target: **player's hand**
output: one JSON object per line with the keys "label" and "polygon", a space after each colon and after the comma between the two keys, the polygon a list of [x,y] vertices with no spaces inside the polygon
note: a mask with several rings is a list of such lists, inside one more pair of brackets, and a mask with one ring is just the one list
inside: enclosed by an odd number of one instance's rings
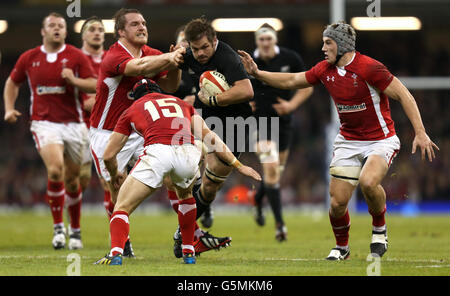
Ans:
{"label": "player's hand", "polygon": [[12,109],[14,110],[6,111],[4,116],[4,120],[9,123],[15,123],[18,119],[18,117],[22,115],[21,112],[17,111],[18,110]]}
{"label": "player's hand", "polygon": [[252,168],[248,166],[242,165],[236,169],[240,172],[240,173],[244,175],[252,178],[257,181],[261,181],[262,179],[258,172],[257,172]]}
{"label": "player's hand", "polygon": [[193,106],[195,99],[195,95],[187,95],[189,96],[185,96],[183,100],[189,104]]}
{"label": "player's hand", "polygon": [[113,187],[117,192],[124,181],[126,177],[125,174],[121,173],[122,172],[117,172],[115,176],[111,176],[111,183]]}
{"label": "player's hand", "polygon": [[248,53],[242,50],[238,50],[238,53],[246,71],[247,71],[247,73],[253,76],[256,76],[258,70],[259,70],[257,65],[252,58]]}
{"label": "player's hand", "polygon": [[207,95],[203,92],[203,88],[202,90],[201,88],[197,95],[201,102],[208,106],[210,106],[209,100],[209,96],[208,98]]}
{"label": "player's hand", "polygon": [[292,113],[293,110],[290,102],[279,97],[277,97],[277,101],[278,103],[272,105],[275,110],[279,116],[286,115]]}
{"label": "player's hand", "polygon": [[412,153],[413,155],[416,151],[418,146],[420,148],[421,152],[421,157],[424,161],[427,155],[429,161],[431,162],[435,157],[435,153],[434,149],[440,150],[438,146],[433,142],[432,142],[428,136],[425,132],[417,133],[413,141],[412,148]]}
{"label": "player's hand", "polygon": [[170,52],[170,58],[169,58],[171,65],[178,67],[180,64],[184,63],[184,56],[182,56],[186,53],[186,49],[184,47],[180,47],[177,49],[172,48],[173,51]]}
{"label": "player's hand", "polygon": [[66,80],[66,82],[72,85],[73,85],[73,83],[75,76],[72,69],[68,68],[63,68],[63,70],[61,72],[61,77]]}

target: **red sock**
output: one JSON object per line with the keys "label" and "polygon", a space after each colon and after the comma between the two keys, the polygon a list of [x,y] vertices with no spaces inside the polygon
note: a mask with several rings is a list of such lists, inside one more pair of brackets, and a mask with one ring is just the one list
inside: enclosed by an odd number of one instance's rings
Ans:
{"label": "red sock", "polygon": [[184,200],[180,200],[178,210],[178,218],[181,232],[183,253],[194,253],[193,243],[194,239],[195,224],[196,218],[196,204],[195,199],[192,197]]}
{"label": "red sock", "polygon": [[175,191],[168,190],[168,197],[171,205],[175,212],[176,213],[178,213],[179,201],[177,195]]}
{"label": "red sock", "polygon": [[79,187],[77,192],[74,193],[66,192],[67,203],[69,216],[70,220],[70,225],[72,230],[79,230],[80,228],[81,212],[82,196],[81,187]]}
{"label": "red sock", "polygon": [[110,222],[111,249],[110,255],[114,256],[119,253],[123,255],[123,249],[126,241],[127,241],[129,233],[129,217],[127,212],[123,211],[115,211],[112,215]]}
{"label": "red sock", "polygon": [[111,219],[112,214],[114,210],[114,204],[111,200],[111,196],[110,191],[104,191],[104,203],[103,203],[107,214],[109,219]]}
{"label": "red sock", "polygon": [[[172,207],[177,215],[178,213],[179,201],[175,191],[168,190],[168,197]],[[196,221],[195,222],[195,229],[196,231],[199,227]]]}
{"label": "red sock", "polygon": [[46,199],[50,207],[53,218],[53,224],[59,224],[63,223],[64,196],[65,192],[64,183],[62,182],[56,182],[48,180],[47,188]]}
{"label": "red sock", "polygon": [[336,245],[339,246],[343,247],[348,245],[349,234],[350,224],[350,219],[348,211],[348,209],[343,216],[339,218],[335,218],[330,215],[332,214],[329,214],[330,221],[331,223],[335,238],[336,238]]}
{"label": "red sock", "polygon": [[376,214],[369,209],[369,213],[371,214],[372,218],[372,225],[375,227],[382,227],[386,225],[385,220],[386,206],[385,206],[382,212],[377,214]]}

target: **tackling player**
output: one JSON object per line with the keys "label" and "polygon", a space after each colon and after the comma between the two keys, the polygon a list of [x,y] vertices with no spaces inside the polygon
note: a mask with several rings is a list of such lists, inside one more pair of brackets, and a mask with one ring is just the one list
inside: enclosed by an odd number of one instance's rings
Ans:
{"label": "tackling player", "polygon": [[54,227],[54,233],[52,244],[55,249],[65,248],[66,242],[66,233],[63,220],[63,213],[65,201],[68,208],[70,221],[69,232],[69,249],[78,249],[82,248],[80,225],[81,205],[82,194],[80,184],[80,168],[82,157],[81,152],[88,143],[88,130],[82,120],[82,113],[80,101],[78,97],[78,91],[95,92],[96,81],[94,72],[86,56],[78,49],[64,42],[67,34],[66,22],[63,16],[57,13],[50,13],[42,22],[41,34],[43,38],[43,44],[22,54],[16,64],[6,82],[4,91],[5,113],[4,119],[9,123],[16,122],[21,113],[14,108],[21,83],[27,79],[31,94],[30,100],[31,130],[37,149],[46,167],[48,178],[46,198],[52,212]]}
{"label": "tackling player", "polygon": [[260,70],[249,55],[243,51],[239,53],[247,71],[256,78],[276,88],[289,89],[305,88],[320,83],[324,84],[335,103],[341,123],[340,131],[335,140],[330,168],[331,179],[330,184],[331,205],[329,215],[332,229],[336,239],[336,245],[327,256],[327,260],[343,260],[349,257],[350,251],[348,243],[350,224],[350,219],[347,206],[355,188],[359,184],[367,203],[372,219],[372,240],[370,246],[370,252],[381,257],[387,251],[388,241],[385,219],[386,207],[386,194],[381,183],[400,147],[400,142],[396,134],[390,112],[388,96],[400,102],[414,129],[415,135],[412,145],[412,154],[420,147],[422,159],[427,156],[430,162],[435,158],[435,149],[440,149],[430,139],[425,130],[416,102],[406,87],[381,63],[356,51],[355,47],[356,33],[350,25],[343,23],[335,23],[327,26],[323,33],[323,51],[325,59],[306,72],[290,73],[273,73]]}
{"label": "tackling player", "polygon": [[[165,175],[171,179],[179,198],[178,217],[182,239],[182,249],[184,264],[195,264],[194,236],[196,216],[196,202],[192,195],[192,189],[199,169],[198,165],[202,152],[194,143],[194,135],[201,140],[209,138],[206,142],[213,144],[208,148],[224,161],[236,168],[239,172],[256,180],[261,180],[259,174],[251,168],[241,164],[216,134],[212,133],[203,120],[196,112],[193,106],[173,96],[162,94],[158,86],[150,80],[144,79],[136,84],[133,91],[136,102],[122,114],[110,138],[104,153],[104,161],[112,179],[113,186],[120,189],[118,197],[110,225],[111,243],[111,251],[95,264],[121,265],[123,248],[129,232],[129,216],[145,198],[152,194],[155,190],[163,185]],[[121,187],[119,183],[123,182],[124,174],[119,171],[116,156],[125,144],[129,136],[134,130],[145,138],[144,151]]]}
{"label": "tackling player", "polygon": [[[90,121],[90,129],[91,151],[96,169],[99,177],[107,181],[110,190],[112,204],[116,200],[118,191],[110,183],[111,179],[103,161],[103,152],[112,131],[120,115],[133,103],[132,88],[135,83],[145,77],[153,78],[165,92],[173,92],[177,89],[181,76],[181,72],[177,67],[183,59],[184,48],[175,49],[171,45],[171,52],[165,54],[146,45],[148,38],[147,24],[142,14],[137,9],[121,9],[114,15],[115,25],[115,35],[118,41],[111,46],[104,57],[100,67],[95,103],[92,110]],[[133,132],[128,139],[127,143],[117,157],[120,172],[125,172],[129,162],[135,161],[143,150],[143,139],[137,134]],[[128,241],[126,256],[134,257],[131,246]]]}
{"label": "tackling player", "polygon": [[[258,225],[262,226],[266,223],[263,211],[263,197],[267,195],[275,220],[275,238],[280,242],[287,239],[287,230],[282,215],[282,207],[279,183],[289,154],[289,146],[292,134],[292,113],[305,101],[309,98],[313,91],[312,87],[298,90],[294,92],[271,87],[252,77],[251,81],[255,94],[252,104],[253,112],[256,118],[267,118],[267,126],[260,125],[258,129],[257,154],[262,165],[264,179],[255,195],[255,204],[256,212],[255,219]],[[296,52],[277,45],[277,32],[269,25],[264,23],[255,33],[255,39],[257,48],[252,55],[259,69],[281,72],[300,72],[306,70],[303,61]],[[270,118],[279,117],[279,125],[274,135],[270,134],[272,128]]]}

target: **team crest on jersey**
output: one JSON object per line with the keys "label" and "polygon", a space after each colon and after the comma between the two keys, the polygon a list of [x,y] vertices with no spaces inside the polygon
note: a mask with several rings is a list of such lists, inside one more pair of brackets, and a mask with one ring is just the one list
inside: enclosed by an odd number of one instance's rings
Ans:
{"label": "team crest on jersey", "polygon": [[36,92],[38,95],[55,94],[63,94],[67,91],[66,90],[65,86],[44,86],[38,85],[36,88]]}
{"label": "team crest on jersey", "polygon": [[353,78],[353,85],[354,87],[358,87],[357,77],[358,77],[354,72],[351,77]]}
{"label": "team crest on jersey", "polygon": [[68,60],[67,58],[63,58],[61,61],[61,62],[64,68],[65,66],[66,68],[66,62],[67,64]]}
{"label": "team crest on jersey", "polygon": [[363,103],[359,105],[349,105],[337,104],[337,109],[339,113],[344,113],[357,112],[361,111],[366,110],[366,105],[367,104]]}

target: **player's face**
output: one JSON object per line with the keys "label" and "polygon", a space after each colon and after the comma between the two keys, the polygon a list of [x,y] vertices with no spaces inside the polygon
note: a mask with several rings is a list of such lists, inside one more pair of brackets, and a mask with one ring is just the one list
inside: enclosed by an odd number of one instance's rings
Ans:
{"label": "player's face", "polygon": [[88,29],[84,32],[83,37],[83,41],[87,43],[90,46],[95,48],[99,48],[103,45],[105,38],[105,31],[103,25],[100,23],[96,22],[92,24],[91,24]]}
{"label": "player's face", "polygon": [[119,30],[120,36],[126,38],[129,42],[137,45],[141,45],[141,46],[146,44],[148,40],[148,33],[146,25],[146,21],[142,15],[138,13],[129,13],[125,15],[126,21],[124,30]]}
{"label": "player's face", "polygon": [[53,16],[50,16],[46,18],[44,22],[44,26],[41,30],[41,34],[46,42],[57,44],[61,44],[64,43],[67,33],[66,22],[64,18],[57,17]]}
{"label": "player's face", "polygon": [[325,56],[325,60],[329,61],[328,62],[328,63],[333,64],[336,62],[337,52],[337,43],[332,39],[328,37],[323,37],[323,45],[322,50]]}
{"label": "player's face", "polygon": [[194,58],[201,64],[206,64],[211,58],[214,55],[215,51],[215,46],[217,42],[217,39],[214,39],[212,43],[208,40],[207,36],[204,36],[198,40],[190,42],[190,47],[192,51]]}
{"label": "player's face", "polygon": [[267,57],[271,57],[274,55],[275,51],[276,42],[274,37],[270,34],[265,34],[258,36],[256,40],[256,44],[262,58]]}

